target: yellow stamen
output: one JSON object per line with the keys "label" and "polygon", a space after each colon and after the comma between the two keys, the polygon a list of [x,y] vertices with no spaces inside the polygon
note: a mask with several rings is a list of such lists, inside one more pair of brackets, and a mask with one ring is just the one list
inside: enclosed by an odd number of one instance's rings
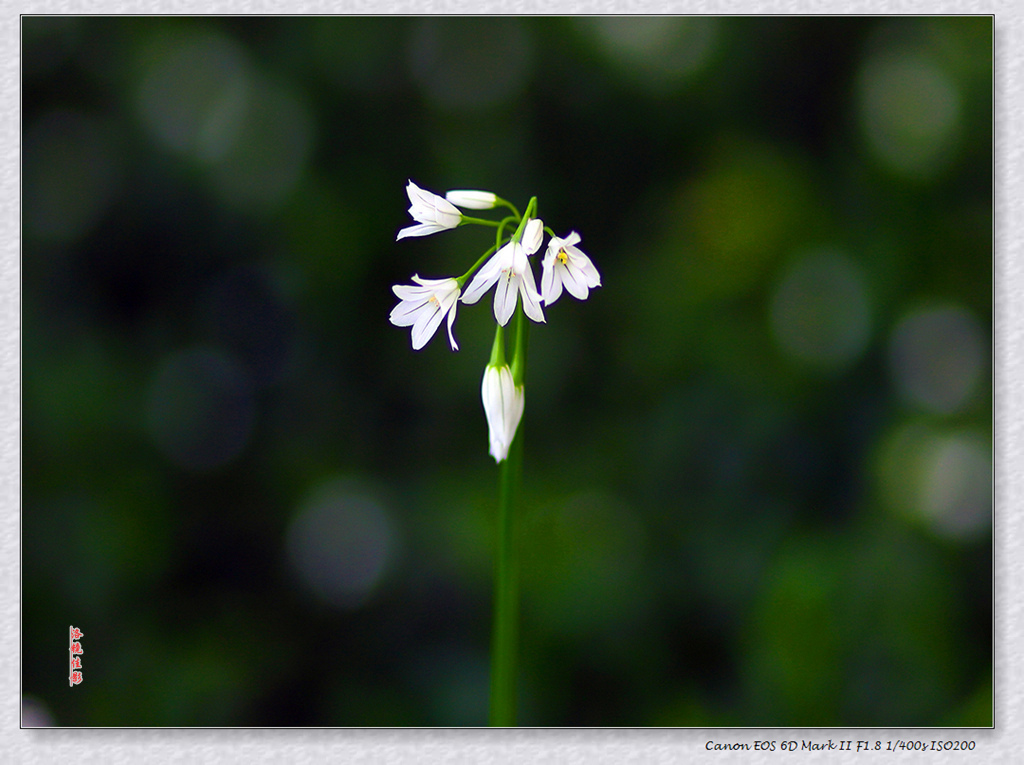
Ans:
{"label": "yellow stamen", "polygon": [[560,250],[556,257],[563,265],[567,263],[568,255],[564,249],[560,249]]}

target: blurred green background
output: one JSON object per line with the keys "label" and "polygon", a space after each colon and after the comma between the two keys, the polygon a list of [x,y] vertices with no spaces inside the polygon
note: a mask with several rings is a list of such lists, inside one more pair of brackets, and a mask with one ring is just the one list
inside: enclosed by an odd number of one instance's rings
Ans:
{"label": "blurred green background", "polygon": [[[23,17],[23,363],[22,662],[25,726],[457,726],[486,724],[496,481],[478,389],[494,331],[489,298],[459,310],[452,353],[442,330],[421,353],[389,319],[395,282],[461,274],[494,239],[475,227],[395,243],[408,218],[404,187],[490,189],[522,207],[537,194],[540,216],[561,235],[576,229],[604,282],[584,304],[564,295],[531,334],[526,396],[520,723],[539,726],[980,726],[992,725],[992,17],[201,18]],[[82,629],[84,683],[68,688],[67,630]]]}

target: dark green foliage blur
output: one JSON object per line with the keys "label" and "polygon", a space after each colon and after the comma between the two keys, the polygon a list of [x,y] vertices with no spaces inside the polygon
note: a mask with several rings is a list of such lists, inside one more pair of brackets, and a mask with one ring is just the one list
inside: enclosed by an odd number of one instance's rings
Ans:
{"label": "dark green foliage blur", "polygon": [[[471,227],[395,242],[408,217],[407,180],[433,191],[486,188],[523,207],[536,194],[541,218],[561,236],[575,229],[604,282],[584,303],[564,294],[532,328],[526,381],[520,723],[533,726],[988,726],[992,724],[992,18],[761,18],[118,18],[23,17],[23,339],[22,680],[26,726],[457,726],[486,724],[496,469],[489,454],[479,386],[494,334],[491,296],[458,310],[453,354],[443,327],[422,352],[411,350],[409,330],[389,324],[393,284],[462,274],[493,241],[493,230]],[[83,683],[68,687],[68,625],[81,628]]]}

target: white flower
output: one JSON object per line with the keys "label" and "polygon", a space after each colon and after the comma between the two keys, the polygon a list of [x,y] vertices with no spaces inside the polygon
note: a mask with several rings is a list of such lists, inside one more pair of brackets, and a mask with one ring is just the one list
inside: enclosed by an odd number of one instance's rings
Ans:
{"label": "white flower", "polygon": [[390,321],[397,326],[412,326],[411,336],[413,349],[420,350],[434,334],[446,314],[448,318],[448,332],[452,350],[459,350],[452,333],[452,326],[455,319],[460,288],[458,282],[453,278],[439,279],[423,279],[414,274],[412,280],[421,286],[407,285],[395,285],[391,288],[401,301],[390,313]]}
{"label": "white flower", "polygon": [[582,239],[574,230],[565,238],[551,237],[542,265],[542,294],[545,305],[549,306],[560,297],[563,285],[570,294],[581,300],[586,299],[590,288],[601,286],[599,273],[587,255],[575,246]]}
{"label": "white flower", "polygon": [[540,249],[543,236],[543,222],[539,219],[530,219],[526,224],[521,242],[510,241],[495,253],[473,278],[463,294],[462,301],[468,304],[475,303],[493,285],[497,285],[494,298],[494,315],[499,324],[505,327],[515,310],[518,295],[522,295],[524,311],[535,322],[545,322],[533,273],[527,257]]}
{"label": "white flower", "polygon": [[491,192],[475,190],[452,190],[447,192],[445,196],[448,201],[457,206],[468,209],[490,209],[495,207],[497,203],[497,196]]}
{"label": "white flower", "polygon": [[489,430],[490,453],[498,463],[507,458],[508,452],[524,410],[524,386],[515,386],[509,365],[497,366],[488,365],[485,370],[482,385],[482,399]]}
{"label": "white flower", "polygon": [[462,215],[454,205],[445,199],[437,195],[419,188],[410,180],[406,189],[411,205],[409,212],[419,225],[407,227],[399,231],[396,241],[408,236],[424,236],[440,231],[457,227],[462,219]]}

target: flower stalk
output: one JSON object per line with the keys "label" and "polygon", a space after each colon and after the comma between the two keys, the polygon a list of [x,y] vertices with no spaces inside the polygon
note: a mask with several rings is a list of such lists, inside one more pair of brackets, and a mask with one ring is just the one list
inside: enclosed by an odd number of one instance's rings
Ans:
{"label": "flower stalk", "polygon": [[[481,389],[491,454],[499,468],[499,496],[496,537],[489,721],[491,726],[510,727],[516,724],[519,629],[519,521],[521,517],[525,372],[528,335],[531,322],[546,323],[541,303],[548,309],[564,290],[579,300],[586,300],[591,289],[601,286],[599,274],[587,255],[577,247],[581,237],[574,231],[561,239],[537,217],[537,198],[532,196],[522,216],[513,204],[486,190],[452,189],[443,197],[418,187],[410,179],[406,189],[415,225],[400,229],[396,239],[425,236],[465,226],[480,225],[496,228],[494,242],[462,276],[429,280],[413,275],[414,285],[394,285],[393,291],[400,301],[389,318],[397,326],[410,327],[413,350],[422,349],[446,319],[451,350],[459,350],[452,331],[459,303],[473,304],[494,287],[493,311],[497,327],[489,361],[484,370]],[[503,206],[513,213],[496,220],[470,217],[459,209],[488,210]],[[545,232],[551,237],[542,262],[541,291],[537,289],[531,257],[542,249]],[[515,336],[511,364],[506,361],[504,327],[515,317]]]}
{"label": "flower stalk", "polygon": [[[519,638],[519,559],[518,520],[521,515],[523,434],[521,424],[514,434],[506,459],[500,464],[499,489],[499,510],[497,519],[494,604],[492,637],[489,724],[494,727],[512,727],[516,725],[516,715]],[[511,371],[514,384],[521,390],[525,373],[526,349],[529,324],[521,310],[516,313],[516,338]]]}

